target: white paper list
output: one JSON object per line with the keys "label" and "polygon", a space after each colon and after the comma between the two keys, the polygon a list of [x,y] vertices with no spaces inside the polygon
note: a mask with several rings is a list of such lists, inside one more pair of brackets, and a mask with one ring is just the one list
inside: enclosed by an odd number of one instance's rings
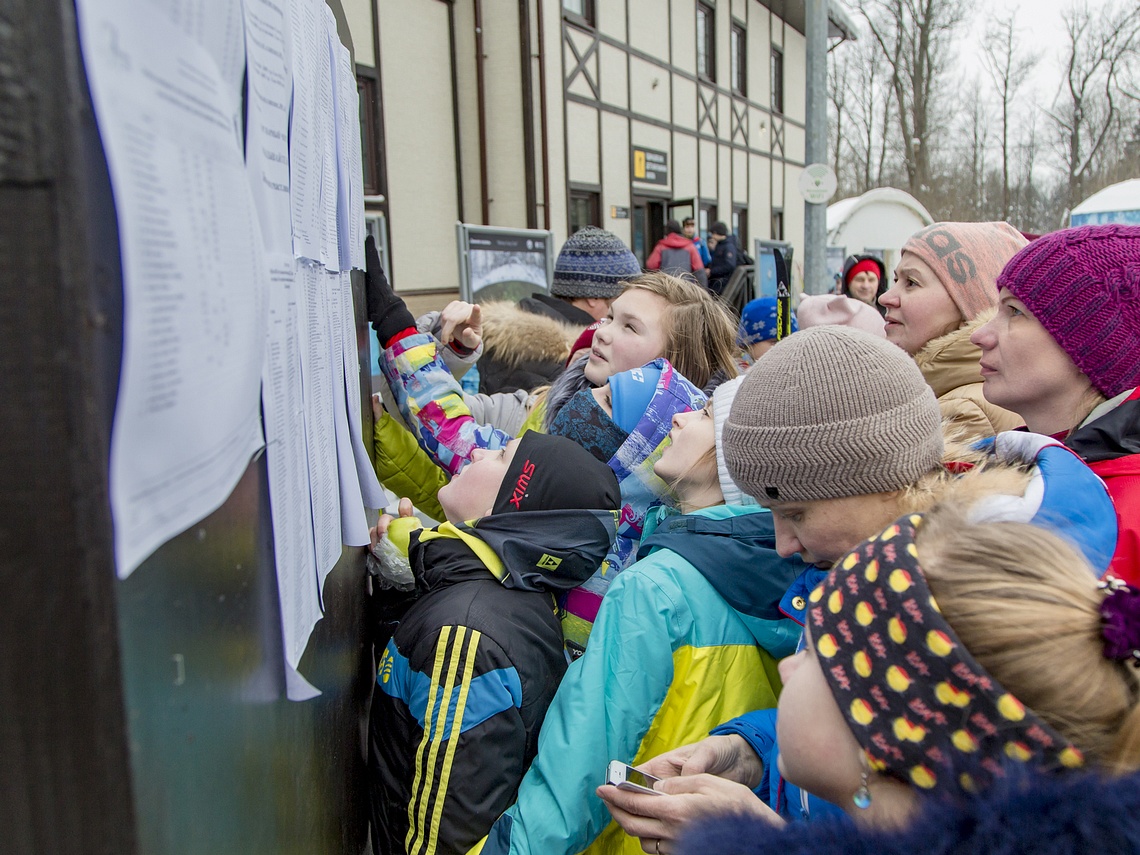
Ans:
{"label": "white paper list", "polygon": [[[379,509],[387,506],[388,500],[377,479],[374,467],[365,447],[362,421],[360,379],[360,352],[355,325],[350,273],[340,273],[340,295],[343,302],[342,315],[345,320],[345,328],[341,337],[342,347],[342,361],[349,430],[352,446],[354,470],[359,483],[360,492],[365,506],[370,509]],[[365,344],[365,364],[368,364],[368,343],[366,338]]]}
{"label": "white paper list", "polygon": [[[224,85],[224,89],[232,100],[235,115],[239,115],[241,100],[241,87],[245,65],[242,12],[240,5],[230,0],[141,0],[135,3],[115,3],[132,9],[146,3],[163,12],[187,36],[205,49],[213,58]],[[240,136],[240,122],[235,127]]]}
{"label": "white paper list", "polygon": [[292,110],[289,141],[290,157],[290,186],[293,251],[295,257],[321,261],[321,226],[320,203],[322,161],[317,124],[316,87],[319,53],[327,42],[321,3],[317,0],[288,0],[290,23],[290,53],[292,60]]}
{"label": "white paper list", "polygon": [[285,657],[287,697],[301,701],[319,694],[296,670],[314,626],[321,617],[320,577],[317,570],[305,428],[305,408],[302,389],[298,296],[300,288],[295,271],[295,262],[291,254],[272,259],[266,351],[262,393],[274,547]]}
{"label": "white paper list", "polygon": [[266,252],[292,254],[289,158],[289,109],[292,87],[289,54],[289,19],[286,0],[244,0],[246,51],[248,59],[248,114],[245,145],[247,169],[251,190],[258,212]]}
{"label": "white paper list", "polygon": [[346,321],[342,291],[342,274],[325,273],[324,282],[328,296],[330,334],[328,340],[330,346],[329,363],[332,373],[333,401],[341,516],[341,539],[346,546],[363,546],[369,543],[368,524],[364,506],[361,481],[356,467],[344,381],[343,356],[344,342],[347,336],[354,336],[354,327]]}
{"label": "white paper list", "polygon": [[333,56],[334,44],[338,45],[335,17],[327,5],[321,4],[325,29],[323,36],[325,49],[318,52],[315,98],[318,122],[318,143],[321,159],[320,205],[321,227],[320,261],[325,268],[334,272],[340,270],[337,218],[338,183],[334,90],[335,85]]}
{"label": "white paper list", "polygon": [[150,4],[129,0],[82,0],[77,4],[84,57],[116,202],[124,281],[124,340],[122,370],[111,445],[110,484],[118,574],[125,577],[160,545],[224,503],[261,443],[259,392],[264,339],[264,301],[267,276],[241,152],[232,128],[232,102],[213,56]]}
{"label": "white paper list", "polygon": [[332,384],[335,376],[332,371],[328,289],[324,280],[327,275],[319,266],[307,263],[297,263],[297,279],[300,289],[298,300],[301,341],[302,384],[305,409],[305,426],[317,567],[321,582],[333,568],[341,553],[341,517],[333,395],[340,390]]}
{"label": "white paper list", "polygon": [[338,172],[338,197],[337,220],[340,270],[346,271],[352,268],[363,269],[363,186],[359,116],[359,99],[356,79],[348,49],[338,42],[332,42],[335,65],[335,89],[336,141]]}

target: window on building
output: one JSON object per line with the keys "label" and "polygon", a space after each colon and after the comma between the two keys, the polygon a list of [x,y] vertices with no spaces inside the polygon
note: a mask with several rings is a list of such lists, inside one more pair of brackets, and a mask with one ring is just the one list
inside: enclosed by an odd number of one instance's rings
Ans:
{"label": "window on building", "polygon": [[709,81],[715,81],[715,13],[713,8],[706,3],[698,2],[696,23],[697,27],[697,75]]}
{"label": "window on building", "polygon": [[771,50],[770,76],[771,84],[771,108],[775,113],[784,113],[783,53],[779,48],[773,46]]}
{"label": "window on building", "polygon": [[784,214],[783,210],[773,208],[771,215],[771,239],[780,241],[784,240]]}
{"label": "window on building", "polygon": [[746,45],[746,31],[742,25],[734,23],[732,26],[730,46],[732,79],[731,83],[733,92],[742,96],[747,96],[747,68]]}
{"label": "window on building", "polygon": [[378,92],[377,77],[367,76],[359,70],[357,78],[361,136],[364,194],[369,195],[380,195],[384,193],[382,139],[379,127]]}
{"label": "window on building", "polygon": [[600,213],[600,193],[591,190],[571,189],[569,196],[569,225],[571,234],[588,225],[602,227]]}
{"label": "window on building", "polygon": [[700,236],[707,240],[709,226],[717,220],[717,207],[715,203],[701,202],[699,205],[697,223]]}
{"label": "window on building", "polygon": [[735,236],[738,244],[744,251],[748,252],[748,233],[747,210],[746,206],[734,206],[732,214],[731,230]]}
{"label": "window on building", "polygon": [[578,23],[591,27],[595,27],[595,0],[562,0],[562,7],[564,16]]}

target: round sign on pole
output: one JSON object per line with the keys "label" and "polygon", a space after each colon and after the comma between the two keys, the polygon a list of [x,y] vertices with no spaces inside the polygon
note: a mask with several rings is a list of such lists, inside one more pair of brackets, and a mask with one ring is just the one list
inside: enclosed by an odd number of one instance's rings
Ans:
{"label": "round sign on pole", "polygon": [[806,166],[799,177],[798,186],[802,197],[806,202],[814,204],[824,204],[832,197],[837,188],[837,179],[833,170],[826,164],[817,163]]}

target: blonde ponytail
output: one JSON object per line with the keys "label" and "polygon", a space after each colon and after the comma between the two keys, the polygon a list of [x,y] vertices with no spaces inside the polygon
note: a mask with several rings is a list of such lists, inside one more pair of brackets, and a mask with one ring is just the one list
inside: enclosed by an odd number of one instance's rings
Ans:
{"label": "blonde ponytail", "polygon": [[920,527],[916,541],[925,575],[944,617],[976,660],[1015,696],[1083,751],[1090,766],[1117,775],[1140,769],[1140,680],[1133,665],[1105,658],[1100,605],[1104,595],[1091,568],[1073,547],[1049,531],[1026,524],[1005,522],[976,524],[967,521],[960,504],[936,506]]}

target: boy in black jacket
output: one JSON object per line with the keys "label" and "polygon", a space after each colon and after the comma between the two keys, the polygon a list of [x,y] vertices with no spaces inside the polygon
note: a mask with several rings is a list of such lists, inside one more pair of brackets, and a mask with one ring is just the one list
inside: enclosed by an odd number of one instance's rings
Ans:
{"label": "boy in black jacket", "polygon": [[[412,532],[409,553],[419,597],[403,617],[380,661],[369,726],[369,776],[373,845],[376,854],[467,853],[515,798],[518,785],[537,750],[538,729],[567,665],[554,595],[585,582],[602,561],[615,534],[620,495],[614,472],[571,440],[529,432],[500,451],[475,451],[473,461],[437,494],[448,521],[437,528]],[[378,534],[386,530],[390,518],[381,518]]]}

